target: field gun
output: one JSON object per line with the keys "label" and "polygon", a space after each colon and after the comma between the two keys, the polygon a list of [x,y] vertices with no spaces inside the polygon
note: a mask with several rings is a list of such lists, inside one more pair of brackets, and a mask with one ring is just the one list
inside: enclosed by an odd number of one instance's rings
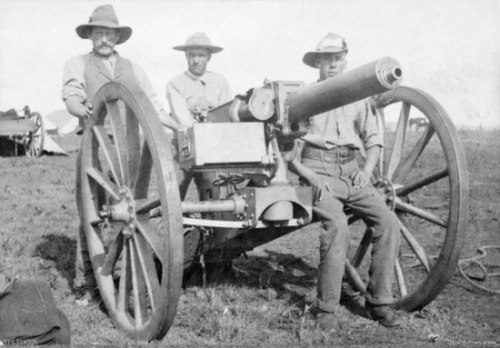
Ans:
{"label": "field gun", "polygon": [[[327,80],[306,85],[302,82],[290,81],[265,81],[263,87],[251,89],[245,94],[209,112],[205,122],[195,124],[185,132],[178,133],[178,161],[181,168],[193,172],[213,171],[222,177],[214,182],[219,186],[225,185],[230,193],[230,202],[218,201],[203,201],[203,209],[196,207],[199,203],[183,202],[183,212],[196,213],[228,213],[218,226],[215,220],[206,221],[190,219],[186,222],[194,225],[218,227],[232,227],[241,229],[270,227],[275,221],[281,227],[299,226],[311,222],[311,188],[292,185],[287,177],[286,161],[282,153],[292,148],[294,140],[307,132],[309,118],[315,115],[397,87],[401,82],[402,70],[398,62],[392,58],[385,57],[361,67]],[[212,238],[203,244],[209,249],[217,247],[216,243],[227,238]],[[250,179],[251,184],[237,189],[231,187],[236,182],[243,182]],[[220,231],[224,236],[227,231]]]}
{"label": "field gun", "polygon": [[[386,57],[327,80],[306,85],[295,81],[267,81],[262,85],[207,113],[206,120],[177,133],[173,142],[163,129],[151,103],[140,89],[112,82],[100,88],[93,102],[95,117],[88,122],[82,140],[80,162],[80,183],[76,190],[80,216],[86,234],[90,257],[101,297],[114,324],[135,338],[149,340],[164,337],[174,320],[184,273],[193,264],[213,261],[226,262],[236,258],[242,253],[314,222],[312,212],[312,189],[298,184],[287,174],[287,162],[295,140],[306,133],[309,118],[319,113],[373,96],[377,117],[384,113],[388,118],[395,107],[398,121],[394,129],[384,134],[385,144],[382,159],[375,174],[374,184],[399,218],[403,243],[396,267],[395,298],[392,306],[398,309],[413,310],[422,308],[435,298],[453,275],[466,231],[468,182],[465,155],[456,131],[447,113],[437,101],[423,91],[401,85],[402,69],[395,59]],[[362,293],[367,289],[362,276],[366,269],[366,256],[372,232],[368,229],[353,240],[358,244],[348,262],[350,279],[354,288]],[[216,179],[197,188],[201,191],[219,186],[219,196],[185,194],[179,188],[180,173],[197,175],[216,174]],[[428,119],[429,125],[423,133],[407,132],[410,118],[422,115]],[[380,118],[381,133],[388,127]],[[351,223],[360,217],[350,216]]]}

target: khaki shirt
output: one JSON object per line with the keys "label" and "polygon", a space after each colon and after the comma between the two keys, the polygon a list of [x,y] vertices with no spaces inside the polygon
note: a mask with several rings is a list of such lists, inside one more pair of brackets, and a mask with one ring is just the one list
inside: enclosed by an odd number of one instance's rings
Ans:
{"label": "khaki shirt", "polygon": [[166,88],[166,97],[169,103],[171,115],[182,124],[190,127],[195,121],[194,117],[191,111],[192,107],[191,103],[195,102],[201,97],[206,99],[213,108],[223,104],[229,101],[233,98],[229,85],[226,79],[223,75],[213,72],[207,71],[203,76],[199,77],[194,75],[188,71],[178,75],[168,82]]}
{"label": "khaki shirt", "polygon": [[383,140],[381,135],[378,130],[376,119],[371,109],[368,99],[360,101],[337,108],[310,118],[310,125],[308,133],[301,139],[307,143],[326,150],[330,150],[338,146],[345,146],[360,150],[362,151],[374,146],[383,146]]}

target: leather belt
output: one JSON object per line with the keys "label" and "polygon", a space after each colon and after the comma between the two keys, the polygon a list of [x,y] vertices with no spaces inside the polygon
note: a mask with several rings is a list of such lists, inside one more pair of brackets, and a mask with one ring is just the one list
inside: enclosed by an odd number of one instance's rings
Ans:
{"label": "leather belt", "polygon": [[334,163],[345,164],[352,161],[356,158],[356,150],[352,148],[343,146],[339,146],[329,150],[311,146],[307,144],[303,149],[302,154],[302,158],[304,158],[316,160],[320,160],[325,162]]}

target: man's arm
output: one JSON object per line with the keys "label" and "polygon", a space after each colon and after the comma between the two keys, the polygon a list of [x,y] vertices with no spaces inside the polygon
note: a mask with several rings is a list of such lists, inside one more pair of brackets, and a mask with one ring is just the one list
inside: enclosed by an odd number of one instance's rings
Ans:
{"label": "man's arm", "polygon": [[380,151],[381,147],[379,146],[372,146],[366,150],[366,159],[365,157],[364,165],[362,169],[352,174],[351,178],[353,181],[354,186],[352,187],[355,189],[359,189],[364,187],[369,184],[374,169],[378,162],[378,159],[380,155]]}
{"label": "man's arm", "polygon": [[63,73],[63,85],[61,93],[62,98],[69,113],[74,116],[82,119],[86,119],[92,117],[92,105],[87,100],[87,96],[85,90],[84,65],[82,58],[78,56],[70,59],[65,65]]}
{"label": "man's arm", "polygon": [[175,131],[178,131],[185,128],[186,127],[176,122],[163,108],[159,114],[159,116],[160,120],[163,125],[168,128]]}
{"label": "man's arm", "polygon": [[194,125],[195,121],[186,103],[186,101],[174,84],[170,80],[166,87],[166,97],[168,101],[170,107],[170,111],[172,115],[176,120],[176,121],[185,126],[189,126]]}
{"label": "man's arm", "polygon": [[299,140],[296,140],[292,151],[286,155],[288,164],[288,169],[293,173],[306,180],[308,184],[312,187],[313,191],[313,204],[317,204],[318,202],[322,200],[324,186],[316,173],[302,164],[301,161],[301,155],[303,146],[303,142]]}
{"label": "man's arm", "polygon": [[366,156],[363,168],[359,171],[351,175],[355,189],[359,189],[365,187],[370,181],[374,169],[378,162],[381,151],[383,145],[382,138],[379,132],[376,118],[371,109],[369,102],[366,100],[364,103],[359,115],[361,128],[359,131],[359,135],[363,143],[366,150]]}

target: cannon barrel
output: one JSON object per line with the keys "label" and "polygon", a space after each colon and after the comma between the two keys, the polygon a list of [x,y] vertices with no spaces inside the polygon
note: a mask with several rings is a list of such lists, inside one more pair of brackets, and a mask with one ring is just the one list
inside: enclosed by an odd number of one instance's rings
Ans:
{"label": "cannon barrel", "polygon": [[288,118],[290,122],[297,122],[301,120],[305,120],[313,116],[366,98],[373,95],[378,94],[397,87],[401,83],[402,75],[402,70],[400,65],[394,58],[388,57],[384,57],[375,61],[323,81],[307,85],[298,90],[295,94],[290,95],[288,102]]}

